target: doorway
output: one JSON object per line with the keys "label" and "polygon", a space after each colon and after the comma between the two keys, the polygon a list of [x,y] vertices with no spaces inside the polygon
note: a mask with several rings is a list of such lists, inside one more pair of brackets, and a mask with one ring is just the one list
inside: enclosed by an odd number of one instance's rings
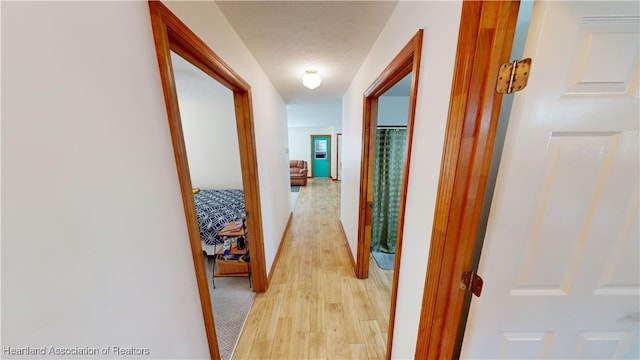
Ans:
{"label": "doorway", "polygon": [[[640,259],[638,227],[638,117],[637,83],[638,65],[638,4],[606,2],[522,2],[533,7],[524,54],[535,62],[527,88],[515,94],[504,141],[504,156],[495,160],[500,163],[486,233],[476,241],[481,248],[478,271],[488,285],[480,298],[472,298],[461,354],[466,358],[638,358],[638,319],[640,315]],[[622,15],[636,19],[633,25],[621,22]]]}
{"label": "doorway", "polygon": [[[247,316],[255,297],[253,290],[250,286],[249,273],[246,277],[232,276],[225,274],[216,258],[222,252],[225,239],[217,234],[229,223],[243,219],[245,215],[244,196],[233,96],[233,92],[172,51],[171,57],[180,112],[185,149],[192,183],[199,230],[207,274],[212,309],[216,326],[221,359],[230,359],[242,328],[241,324]],[[232,250],[237,254],[247,255],[246,250]]]}
{"label": "doorway", "polygon": [[[443,160],[424,293],[421,318],[415,358],[453,358],[455,333],[461,321],[464,291],[460,281],[462,272],[469,270],[478,222],[478,217],[483,200],[486,172],[491,155],[499,106],[502,96],[495,92],[496,72],[501,63],[508,62],[518,11],[518,2],[464,2],[463,7],[456,62],[456,68],[460,70],[454,78],[451,103],[444,149]],[[597,115],[607,124],[590,122],[594,127],[587,131],[567,129],[555,131],[546,139],[544,148],[553,156],[558,155],[559,141],[569,145],[562,149],[579,156],[599,154],[607,154],[605,163],[616,163],[609,150],[616,147],[606,145],[600,152],[592,150],[602,145],[607,138],[626,137],[625,128],[619,125],[627,120],[612,113],[602,113],[604,109],[623,111],[636,96],[634,108],[624,115],[637,117],[637,76],[612,82],[604,81],[599,84],[611,93],[606,95],[606,100],[612,100],[618,97],[619,106],[589,107],[602,101],[593,92],[598,88],[592,79],[604,80],[602,73],[621,75],[608,71],[611,67],[593,66],[593,62],[581,61],[591,66],[567,67],[565,61],[576,60],[575,54],[568,55],[567,51],[585,44],[594,44],[587,28],[606,28],[612,26],[635,26],[635,42],[632,47],[623,47],[623,52],[637,54],[637,20],[630,25],[620,19],[637,19],[637,5],[634,12],[624,11],[609,7],[618,13],[600,14],[592,8],[587,17],[574,9],[548,12],[554,16],[565,17],[562,23],[562,35],[576,36],[576,29],[586,37],[563,46],[556,42],[558,31],[552,31],[549,41],[537,43],[537,47],[557,47],[552,53],[558,57],[552,67],[556,71],[541,71],[539,83],[545,86],[544,96],[535,100],[529,98],[523,103],[539,105],[549,99],[573,102],[576,97],[591,96],[591,101],[580,110]],[[512,283],[517,287],[506,293],[513,298],[523,299],[536,292],[539,300],[569,298],[563,288],[542,287],[538,284],[526,283],[531,279],[521,273],[500,268],[502,273],[511,273],[526,282]],[[581,345],[578,349],[585,356],[591,356],[581,350],[619,350],[614,342],[630,344],[637,349],[637,337],[631,342],[622,332],[588,332],[580,339]],[[541,325],[540,330],[504,332],[499,348],[508,350],[503,355],[513,354],[510,344],[547,348],[547,325]],[[550,115],[559,115],[554,110],[561,110],[560,114],[571,114],[571,125],[578,124],[585,114],[557,105],[549,108],[537,107],[531,116],[544,116],[543,124],[551,121],[557,126],[564,125],[569,118],[559,121]],[[575,176],[579,173],[573,171],[576,166],[584,170],[589,161],[569,161],[568,167],[563,166],[562,172]],[[613,56],[618,64],[631,58],[627,56],[615,56],[616,51],[596,51],[592,54]],[[617,39],[603,42],[601,37],[596,47],[616,47],[623,43]],[[588,177],[581,177],[576,186],[568,191],[584,191],[584,184],[592,180]],[[562,2],[566,6],[593,4],[600,7],[604,2]],[[618,319],[614,317],[608,318],[619,323],[634,321],[633,313]],[[596,210],[592,209],[585,216],[585,224],[591,224]],[[629,64],[633,74],[637,74],[637,56]],[[560,72],[568,69],[579,71],[568,78]],[[518,201],[512,196],[505,196],[500,192],[501,201]],[[517,314],[526,316],[532,309],[526,305],[517,308],[528,310]],[[589,74],[586,79],[574,76],[587,69]],[[528,169],[511,174],[527,176],[532,172]],[[563,212],[555,219],[575,216],[570,212]],[[637,296],[637,276],[633,289],[614,289],[624,291],[633,290]],[[553,268],[548,266],[547,279],[553,278]],[[521,225],[510,223],[507,228],[524,229]],[[545,7],[553,3],[545,2],[538,9],[542,15]],[[540,28],[535,33],[538,41],[544,37]],[[512,145],[525,146],[528,140],[524,142],[514,140]],[[541,209],[535,200],[526,207]],[[618,355],[609,356],[600,351],[599,358],[614,358]],[[554,251],[554,261],[566,254]],[[541,316],[540,320],[547,319],[558,320],[556,316]],[[638,199],[636,193],[628,198],[630,203]],[[610,206],[618,211],[634,208]],[[620,128],[615,131],[607,130],[613,124]],[[568,199],[568,194],[563,197],[555,197],[548,200]],[[635,143],[637,147],[637,119],[635,125]],[[600,58],[595,64],[611,63]],[[584,275],[569,268],[571,275]],[[602,296],[611,289],[598,289]],[[518,127],[524,135],[529,133],[526,128]],[[538,287],[518,288],[519,285],[534,285]],[[521,256],[512,255],[515,261],[523,260]],[[558,160],[570,160],[565,156],[557,156]],[[532,352],[527,357],[543,357]],[[547,194],[552,194],[551,189],[544,185]],[[583,293],[594,295],[593,288]],[[564,228],[568,222],[563,221],[558,224]],[[632,251],[621,251],[627,254],[639,254]],[[594,71],[599,69],[603,72],[595,76]],[[580,200],[592,202],[589,196]],[[526,113],[526,107],[522,106],[519,111]],[[600,194],[604,190],[604,186],[598,186]],[[555,81],[565,81],[559,87]],[[536,196],[539,191],[531,191],[531,195]],[[527,166],[528,162],[514,161]],[[579,279],[582,285],[586,284],[585,279]],[[557,183],[554,181],[547,181],[546,185]],[[566,321],[567,325],[576,324],[572,321]],[[607,234],[613,238],[620,234]],[[494,324],[502,323],[491,318]],[[625,66],[615,66],[617,71]],[[625,273],[637,275],[638,271]],[[549,24],[553,22],[544,21],[540,24]],[[502,264],[493,258],[493,263]],[[534,263],[527,260],[526,266]],[[572,264],[581,263],[572,259]],[[609,285],[604,280],[600,285]],[[521,94],[526,95],[529,88]],[[539,276],[539,272],[530,274]],[[569,93],[561,94],[569,89]]]}
{"label": "doorway", "polygon": [[474,2],[463,2],[455,66],[456,70],[453,80],[434,218],[429,253],[415,357],[420,358],[453,358],[457,331],[465,293],[461,286],[462,272],[470,270],[470,260],[483,197],[486,175],[493,143],[498,115],[497,109],[503,96],[495,91],[498,68],[509,60],[519,6],[517,1],[500,2],[494,1]]}
{"label": "doorway", "polygon": [[256,150],[250,91],[250,86],[165,6],[159,1],[150,1],[149,5],[153,32],[175,158],[190,244],[206,334],[211,358],[220,359],[214,319],[209,291],[208,278],[202,253],[203,249],[199,231],[194,203],[193,189],[185,147],[171,58],[171,50],[232,91],[233,95],[238,142],[240,151],[240,164],[246,214],[246,223],[248,240],[248,248],[251,254],[250,268],[252,275],[252,286],[256,292],[265,292],[267,287],[267,279],[262,226],[262,219]]}
{"label": "doorway", "polygon": [[356,276],[361,279],[368,278],[371,252],[371,240],[374,223],[373,219],[376,188],[375,184],[376,180],[376,146],[378,135],[378,122],[380,118],[380,107],[381,97],[402,80],[406,78],[408,87],[408,105],[406,115],[406,144],[402,152],[399,178],[399,188],[396,224],[395,248],[393,279],[391,294],[391,304],[387,345],[387,358],[391,357],[391,346],[393,339],[393,332],[398,282],[400,270],[399,266],[401,256],[405,206],[410,165],[413,128],[417,96],[423,33],[421,28],[365,92],[364,96],[362,164],[360,176],[361,181],[359,207],[358,236],[356,267]]}
{"label": "doorway", "polygon": [[372,212],[372,231],[370,245],[372,255],[378,266],[384,270],[393,270],[397,236],[400,204],[403,183],[402,178],[406,164],[407,125],[409,114],[410,90],[412,77],[412,73],[409,73],[391,88],[378,98],[376,142],[374,152],[375,161],[374,166],[374,192]]}
{"label": "doorway", "polygon": [[310,135],[311,153],[311,177],[318,178],[329,178],[331,169],[331,135]]}

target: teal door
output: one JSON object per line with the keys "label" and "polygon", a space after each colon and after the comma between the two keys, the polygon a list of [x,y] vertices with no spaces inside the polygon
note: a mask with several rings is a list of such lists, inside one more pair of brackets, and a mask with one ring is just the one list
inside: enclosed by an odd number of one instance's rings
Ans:
{"label": "teal door", "polygon": [[330,163],[331,135],[311,135],[312,177],[330,177]]}

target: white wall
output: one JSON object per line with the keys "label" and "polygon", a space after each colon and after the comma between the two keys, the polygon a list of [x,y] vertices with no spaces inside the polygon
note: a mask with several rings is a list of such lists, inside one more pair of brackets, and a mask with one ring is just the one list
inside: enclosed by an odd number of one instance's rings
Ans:
{"label": "white wall", "polygon": [[172,52],[172,60],[182,125],[190,172],[192,186],[205,189],[243,189],[233,92],[205,73],[176,54]]}
{"label": "white wall", "polygon": [[285,104],[266,75],[249,52],[214,2],[190,1],[170,1],[165,4],[172,11],[236,72],[251,85],[259,177],[267,272],[271,269],[275,255],[283,235],[290,212],[289,198],[290,194],[287,150],[288,146]]}
{"label": "white wall", "polygon": [[342,101],[340,98],[335,100],[328,100],[320,102],[310,103],[301,103],[287,104],[286,106],[288,127],[324,127],[341,126],[342,122]]}
{"label": "white wall", "polygon": [[150,348],[150,358],[206,358],[208,351],[179,189],[150,23],[148,5],[143,2],[2,2],[2,67],[2,97],[2,346],[133,346]]}
{"label": "white wall", "polygon": [[405,126],[408,124],[409,102],[409,96],[380,96],[378,103],[378,111],[377,126]]}
{"label": "white wall", "polygon": [[325,134],[331,134],[333,130],[331,127],[291,127],[288,129],[289,149],[289,158],[292,160],[306,160],[311,172],[311,159],[310,136],[314,134],[318,135]]}
{"label": "white wall", "polygon": [[[150,348],[150,358],[208,358],[208,351],[170,137],[151,28],[147,2],[2,2],[2,67],[2,91],[2,291],[2,346],[133,346]],[[284,103],[213,3],[170,3],[169,6],[252,86],[267,266],[271,266],[290,211],[287,160],[287,133]]]}
{"label": "white wall", "polygon": [[343,174],[341,201],[341,217],[352,253],[356,255],[359,189],[360,185],[361,143],[363,96],[364,92],[399,51],[420,28],[425,29],[424,34],[411,166],[408,188],[402,257],[400,268],[392,358],[405,359],[414,357],[425,277],[445,129],[446,124],[461,9],[461,2],[444,1],[440,2],[422,2],[400,2],[350,86],[343,99],[343,131],[344,135]]}

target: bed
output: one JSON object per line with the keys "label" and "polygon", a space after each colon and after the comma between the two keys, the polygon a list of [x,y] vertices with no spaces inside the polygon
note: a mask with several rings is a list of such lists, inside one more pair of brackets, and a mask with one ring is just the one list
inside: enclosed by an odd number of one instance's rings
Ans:
{"label": "bed", "polygon": [[230,221],[242,218],[245,213],[244,195],[243,190],[238,189],[222,190],[202,189],[194,195],[199,231],[203,249],[208,255],[215,255],[215,246],[224,242],[224,239],[217,236],[217,233]]}

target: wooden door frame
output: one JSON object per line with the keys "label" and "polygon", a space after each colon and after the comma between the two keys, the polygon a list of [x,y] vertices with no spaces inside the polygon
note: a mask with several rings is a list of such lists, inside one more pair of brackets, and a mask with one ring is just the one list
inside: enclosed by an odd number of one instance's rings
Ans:
{"label": "wooden door frame", "polygon": [[399,278],[406,199],[410,166],[413,133],[422,49],[423,29],[419,29],[416,33],[374,81],[364,93],[362,143],[361,157],[362,161],[360,176],[361,181],[359,203],[357,255],[355,272],[357,278],[364,279],[368,278],[370,249],[372,210],[370,206],[373,202],[374,186],[374,174],[378,101],[380,96],[408,74],[412,73],[407,126],[407,140],[405,150],[405,162],[403,170],[400,199],[393,282],[391,294],[391,303],[386,356],[388,360],[391,356],[391,350],[393,339],[398,282]]}
{"label": "wooden door frame", "polygon": [[328,157],[329,165],[328,163],[329,169],[329,173],[328,178],[331,179],[331,157],[332,153],[331,149],[332,139],[332,134],[311,134],[310,137],[310,160],[309,167],[311,175],[310,177],[315,177],[314,166],[313,167],[314,153],[314,145],[313,138],[316,136],[325,136],[329,138],[328,151],[329,152]]}
{"label": "wooden door frame", "polygon": [[464,291],[459,288],[462,272],[470,269],[496,131],[501,104],[502,96],[495,91],[499,64],[509,62],[520,1],[463,1],[455,67],[436,204],[418,334],[415,359],[450,359],[455,351],[457,333],[462,326]]}
{"label": "wooden door frame", "polygon": [[343,134],[340,132],[336,134],[336,176],[335,180],[339,180],[340,178],[340,157],[339,159],[340,153],[339,149],[341,140]]}
{"label": "wooden door frame", "polygon": [[220,359],[206,271],[193,196],[192,187],[186,152],[170,51],[175,52],[222,84],[233,92],[245,202],[247,213],[248,243],[251,254],[251,265],[253,289],[257,292],[265,292],[268,286],[266,271],[257,160],[250,85],[237,74],[194,33],[165,6],[160,1],[149,1],[152,27],[169,124],[189,238],[210,355],[212,359]]}

